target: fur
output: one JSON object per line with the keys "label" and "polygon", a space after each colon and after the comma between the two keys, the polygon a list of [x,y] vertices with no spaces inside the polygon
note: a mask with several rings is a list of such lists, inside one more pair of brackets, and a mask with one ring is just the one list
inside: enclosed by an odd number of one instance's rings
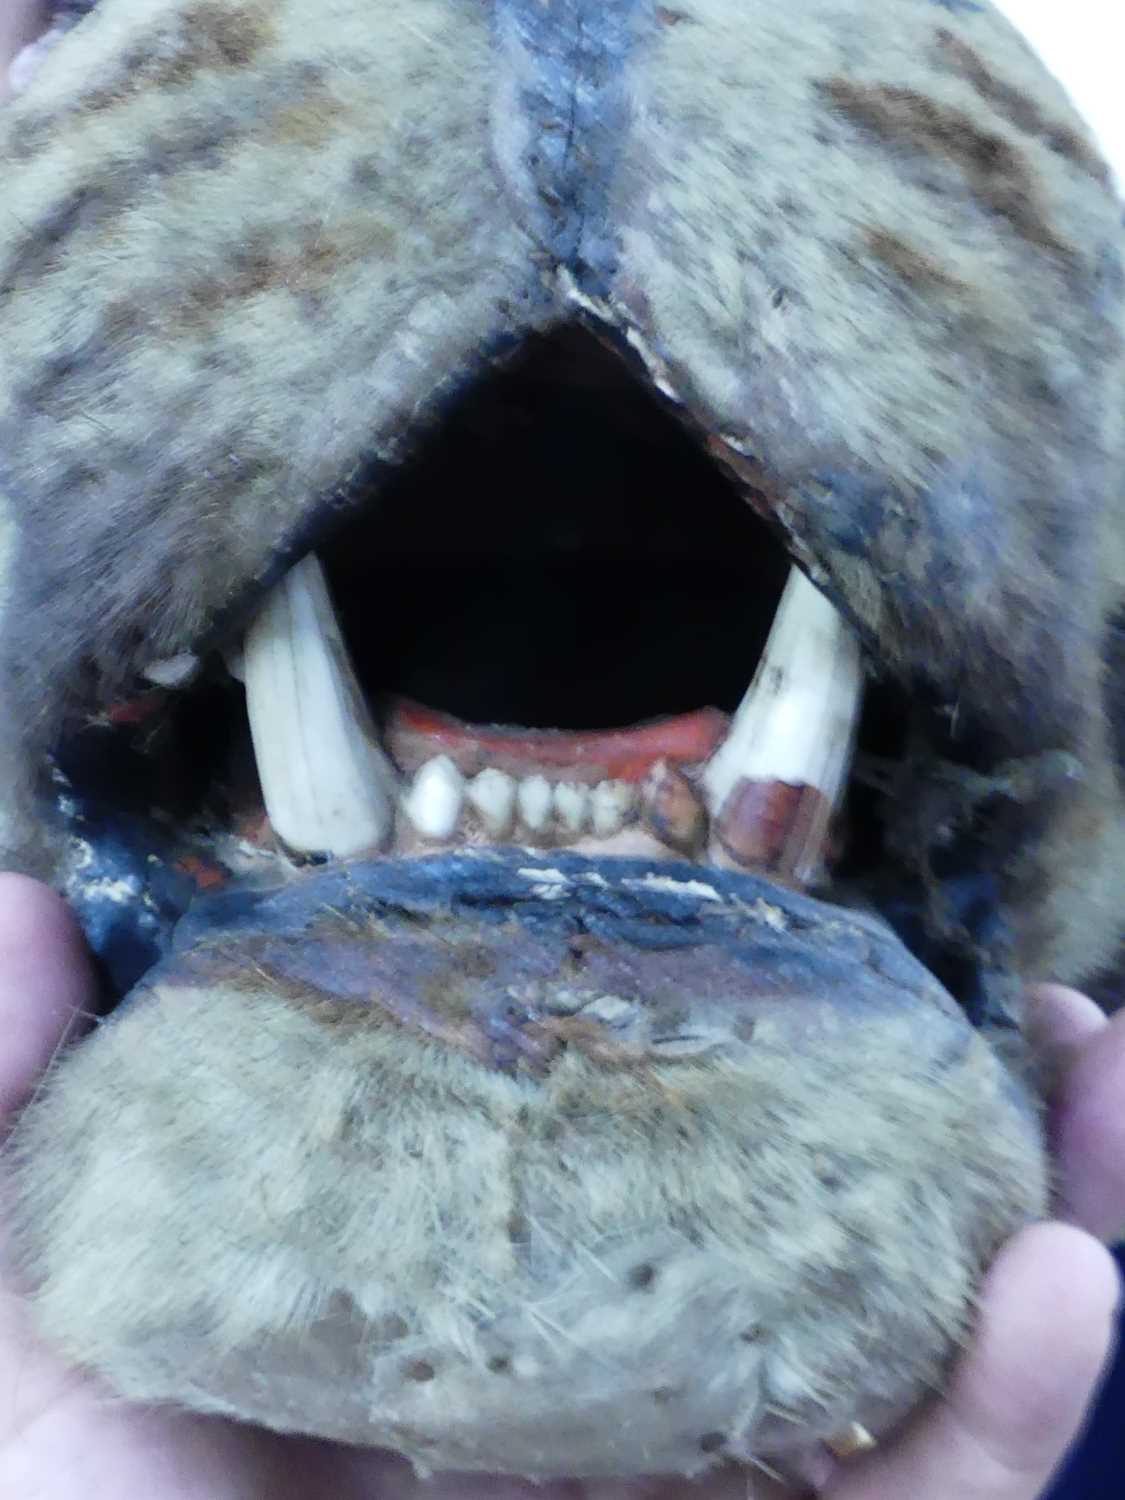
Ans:
{"label": "fur", "polygon": [[105,1374],[116,1392],[406,1451],[422,1469],[486,1469],[540,1476],[699,1472],[731,1456],[781,1463],[857,1420],[881,1432],[940,1381],[948,1352],[963,1337],[975,1280],[1007,1234],[1044,1209],[1045,1187],[1032,1120],[1012,1106],[1009,1078],[980,1035],[968,1032],[949,1061],[949,1024],[920,1027],[914,1010],[841,1027],[794,1047],[793,1008],[758,1023],[748,1043],[717,1013],[712,1055],[637,1069],[606,1068],[571,1048],[541,1082],[498,1076],[370,1011],[296,1002],[245,978],[193,986],[175,975],[143,992],[60,1070],[24,1118],[16,1143],[17,1232],[43,1327],[72,1358]]}

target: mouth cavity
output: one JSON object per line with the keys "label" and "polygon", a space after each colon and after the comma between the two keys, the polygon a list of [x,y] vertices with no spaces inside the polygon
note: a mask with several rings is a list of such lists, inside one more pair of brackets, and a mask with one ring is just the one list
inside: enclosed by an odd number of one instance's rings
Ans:
{"label": "mouth cavity", "polygon": [[103,856],[92,853],[93,827],[113,801],[113,847],[130,822],[151,866],[154,826],[165,830],[160,860],[204,890],[244,879],[292,881],[310,864],[506,845],[722,867],[842,899],[838,877],[863,876],[879,863],[884,840],[873,791],[852,775],[856,749],[885,758],[900,751],[907,704],[878,681],[866,687],[857,639],[833,606],[793,565],[781,541],[662,402],[590,334],[571,327],[535,339],[468,392],[410,458],[280,579],[224,653],[152,662],[143,693],[107,713],[59,757],[60,805],[79,806],[81,885],[107,889]]}
{"label": "mouth cavity", "polygon": [[[833,821],[846,786],[862,694],[861,658],[851,630],[741,502],[728,493],[659,408],[585,335],[545,340],[498,375],[490,409],[470,400],[406,494],[385,496],[367,517],[297,564],[275,585],[227,663],[242,680],[268,828],[296,861],[414,853],[447,846],[515,843],[658,858],[687,857],[810,886],[823,880]],[[148,673],[166,680],[181,668],[172,661]]]}

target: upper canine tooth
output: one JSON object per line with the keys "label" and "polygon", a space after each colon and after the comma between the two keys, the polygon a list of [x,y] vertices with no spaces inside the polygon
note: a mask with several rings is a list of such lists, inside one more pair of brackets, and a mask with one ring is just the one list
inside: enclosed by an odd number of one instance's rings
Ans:
{"label": "upper canine tooth", "polygon": [[479,815],[488,835],[497,840],[510,834],[514,820],[516,797],[516,785],[514,779],[506,773],[491,767],[482,771],[469,782],[466,788],[466,799]]}
{"label": "upper canine tooth", "polygon": [[738,864],[765,868],[802,882],[816,878],[822,865],[831,818],[847,779],[863,685],[862,665],[857,639],[830,603],[795,567],[790,574],[763,657],[724,742],[704,769],[701,778],[720,848]]}
{"label": "upper canine tooth", "polygon": [[633,787],[627,783],[619,781],[602,781],[593,790],[591,797],[591,809],[594,834],[600,837],[609,837],[623,829],[633,807],[635,796]]}
{"label": "upper canine tooth", "polygon": [[383,846],[392,830],[395,772],[380,748],[342,638],[320,564],[312,554],[296,565],[273,589],[245,637],[243,656],[248,713],[266,809],[278,837],[295,852],[344,857]]}
{"label": "upper canine tooth", "polygon": [[403,800],[403,809],[419,833],[428,839],[443,840],[451,838],[457,827],[463,807],[465,788],[464,778],[452,759],[443,755],[428,760],[417,772],[410,790]]}

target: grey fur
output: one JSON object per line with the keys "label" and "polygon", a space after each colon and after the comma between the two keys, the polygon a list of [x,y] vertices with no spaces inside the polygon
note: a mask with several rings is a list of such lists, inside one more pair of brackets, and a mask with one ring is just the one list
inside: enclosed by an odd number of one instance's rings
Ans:
{"label": "grey fur", "polygon": [[[1125,381],[1121,211],[1097,154],[1062,93],[991,6],[939,7],[922,0],[713,0],[552,6],[549,24],[529,4],[470,0],[101,0],[3,122],[4,205],[0,211],[0,479],[14,537],[0,625],[0,669],[8,705],[2,832],[16,866],[50,856],[19,798],[67,712],[98,708],[147,660],[189,649],[233,609],[365,460],[394,460],[498,346],[579,315],[638,358],[788,536],[795,555],[857,625],[881,670],[948,712],[950,750],[1001,763],[1066,751],[1083,775],[1023,807],[995,857],[1020,972],[1078,978],[1108,959],[1121,935],[1125,831],[1106,697],[1125,692],[1104,654],[1125,590],[1121,486]],[[315,1429],[394,1442],[417,1459],[548,1472],[637,1468],[639,1450],[605,1448],[609,1395],[659,1464],[692,1473],[722,1450],[700,1439],[721,1428],[732,1452],[785,1450],[778,1429],[753,1425],[770,1401],[798,1418],[797,1444],[858,1413],[881,1425],[912,1402],[949,1356],[981,1269],[1003,1234],[1042,1204],[1041,1160],[998,1105],[1005,1075],[982,1040],[955,1090],[910,1072],[911,1031],[843,1036],[832,1056],[761,1054],[661,1073],[657,1093],[626,1094],[654,1132],[639,1135],[593,1065],[573,1059],[528,1106],[539,1125],[580,1097],[572,1152],[523,1159],[548,1245],[565,1237],[540,1310],[506,1235],[517,1086],[387,1029],[331,1034],[269,988],[239,985],[147,999],[64,1060],[18,1137],[28,1266],[53,1335],[132,1396],[172,1398],[285,1426],[327,1379]],[[856,1165],[853,1229],[844,1231],[807,1164],[843,1132]],[[466,1309],[501,1306],[512,1316],[511,1397]],[[620,1275],[641,1256],[658,1267],[667,1295],[621,1301]],[[687,1099],[694,1144],[672,1135],[662,1088]],[[465,1151],[498,1193],[484,1203],[451,1169]],[[202,1339],[240,1394],[225,1396],[194,1362]],[[732,1333],[765,1306],[766,1340],[729,1351]],[[934,751],[902,804],[931,806]],[[850,1282],[848,1297],[813,1300],[826,1266]],[[539,152],[574,100],[567,150]],[[268,1362],[273,1395],[246,1394],[255,1359]],[[403,1318],[402,1345],[380,1342],[385,1317]],[[410,1137],[432,1173],[403,1171]],[[874,1366],[855,1319],[879,1328]],[[356,1206],[387,1205],[377,1234]],[[763,1234],[785,1252],[759,1263]]]}
{"label": "grey fur", "polygon": [[[102,1371],[120,1396],[172,1402],[326,1436],[401,1448],[423,1468],[514,1471],[540,1477],[701,1471],[729,1457],[783,1464],[858,1421],[882,1432],[935,1386],[965,1330],[979,1271],[1013,1229],[1044,1211],[1046,1188],[1035,1114],[983,1038],[877,924],[727,877],[714,889],[682,865],[662,881],[661,916],[681,929],[672,953],[631,948],[620,935],[639,923],[627,897],[647,880],[625,865],[609,878],[589,861],[479,855],[457,859],[463,902],[411,901],[403,923],[392,892],[428,874],[322,877],[326,890],[289,890],[183,945],[90,1045],[79,1049],[26,1113],[14,1147],[18,1213],[14,1228],[43,1327],[74,1360]],[[446,1028],[463,1026],[479,1004],[480,972],[520,974],[541,1018],[570,1018],[577,1041],[539,1068],[502,1076],[407,1028],[370,997],[397,987],[413,961]],[[504,927],[464,916],[508,867],[528,894]],[[565,963],[567,926],[585,923],[587,881],[600,881],[596,942],[576,978]],[[382,891],[381,916],[360,922],[366,892]],[[692,921],[707,921],[707,946],[693,949]]]}

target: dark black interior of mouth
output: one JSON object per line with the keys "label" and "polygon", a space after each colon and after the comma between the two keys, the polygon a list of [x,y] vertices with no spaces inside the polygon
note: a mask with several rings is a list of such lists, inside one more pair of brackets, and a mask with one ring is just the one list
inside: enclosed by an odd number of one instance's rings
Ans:
{"label": "dark black interior of mouth", "polygon": [[790,564],[783,548],[687,432],[619,358],[582,330],[569,328],[533,341],[469,392],[371,502],[360,496],[357,517],[322,551],[351,652],[366,690],[400,693],[473,722],[578,729],[615,727],[711,705],[732,711],[747,687],[769,631]]}

